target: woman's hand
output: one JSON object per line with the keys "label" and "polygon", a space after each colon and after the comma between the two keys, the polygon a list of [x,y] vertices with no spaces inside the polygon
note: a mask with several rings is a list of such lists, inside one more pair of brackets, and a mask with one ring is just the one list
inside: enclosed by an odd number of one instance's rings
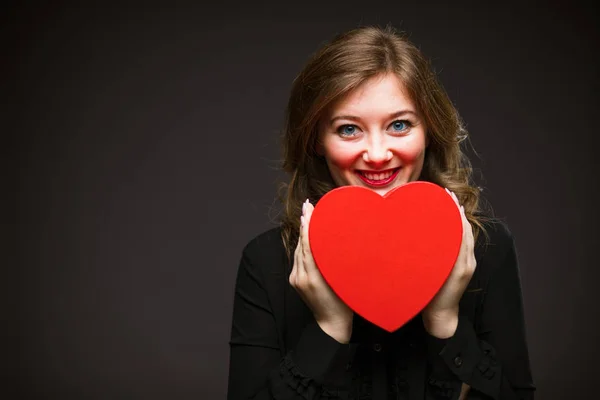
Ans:
{"label": "woman's hand", "polygon": [[433,336],[440,338],[448,338],[454,335],[458,324],[458,316],[459,302],[474,273],[476,266],[476,261],[474,253],[474,239],[471,225],[468,221],[464,212],[464,207],[460,205],[458,199],[454,193],[446,189],[447,192],[451,195],[460,211],[462,220],[463,232],[462,241],[458,257],[454,266],[449,276],[444,284],[432,300],[425,308],[422,313],[423,322],[427,332]]}
{"label": "woman's hand", "polygon": [[353,311],[337,296],[323,278],[313,258],[309,242],[309,222],[314,208],[307,200],[303,205],[303,214],[301,218],[301,224],[298,244],[295,250],[293,268],[289,278],[290,283],[311,310],[321,329],[340,343],[349,343],[352,331]]}

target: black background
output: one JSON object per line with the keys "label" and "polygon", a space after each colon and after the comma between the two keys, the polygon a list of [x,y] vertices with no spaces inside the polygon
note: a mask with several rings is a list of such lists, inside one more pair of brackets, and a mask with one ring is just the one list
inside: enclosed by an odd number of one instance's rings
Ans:
{"label": "black background", "polygon": [[40,7],[6,7],[2,13],[2,130],[5,141],[1,151],[8,213],[4,216],[6,260],[3,270],[3,375],[9,382],[1,389],[9,398],[154,399],[220,399],[225,397],[234,280],[242,247],[250,238],[274,225],[276,184],[282,178],[278,137],[291,82],[313,50],[336,33],[363,24],[391,24],[407,32],[430,59],[465,121],[479,158],[473,158],[485,196],[515,234],[519,253],[531,358],[539,399],[589,398],[598,384],[597,270],[598,220],[597,159],[598,23],[593,6],[496,2],[479,6],[446,2],[383,1],[237,5],[232,3],[189,5],[86,7],[57,3]]}

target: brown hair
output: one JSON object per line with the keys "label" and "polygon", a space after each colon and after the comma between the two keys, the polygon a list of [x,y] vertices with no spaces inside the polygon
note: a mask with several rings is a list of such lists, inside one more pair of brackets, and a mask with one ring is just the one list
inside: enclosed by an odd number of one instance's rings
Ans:
{"label": "brown hair", "polygon": [[281,185],[280,197],[284,207],[281,222],[283,242],[290,259],[297,244],[302,203],[308,198],[313,205],[326,193],[335,187],[324,158],[317,154],[318,123],[328,106],[371,78],[386,73],[394,73],[403,84],[427,128],[428,146],[425,153],[423,169],[419,180],[429,181],[454,192],[465,209],[467,217],[473,227],[475,239],[481,231],[485,232],[483,225],[485,218],[480,209],[480,189],[471,183],[472,171],[470,162],[459,146],[468,136],[458,113],[424,55],[406,37],[389,26],[385,28],[368,26],[354,29],[337,36],[314,54],[294,81],[286,111],[283,138],[283,169],[291,175],[289,183]]}

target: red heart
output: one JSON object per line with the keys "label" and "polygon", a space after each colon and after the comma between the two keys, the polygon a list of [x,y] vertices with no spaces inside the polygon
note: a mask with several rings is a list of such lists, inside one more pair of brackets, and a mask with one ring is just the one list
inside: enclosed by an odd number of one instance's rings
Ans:
{"label": "red heart", "polygon": [[431,300],[446,280],[457,258],[462,238],[462,224],[460,212],[451,196],[442,188],[429,182],[415,181],[393,189],[383,197],[368,188],[356,186],[343,186],[330,191],[319,200],[312,214],[309,230],[310,245],[315,260],[324,278],[337,295],[353,310],[367,320],[390,332],[395,331],[419,313]]}

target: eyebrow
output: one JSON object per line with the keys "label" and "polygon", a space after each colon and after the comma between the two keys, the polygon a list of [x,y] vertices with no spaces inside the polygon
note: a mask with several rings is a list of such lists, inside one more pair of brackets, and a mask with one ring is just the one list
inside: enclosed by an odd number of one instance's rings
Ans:
{"label": "eyebrow", "polygon": [[[416,117],[417,117],[417,113],[411,110],[401,110],[388,115],[387,119],[391,119],[400,117],[405,115],[410,114]],[[333,125],[336,120],[345,119],[343,120],[361,121],[361,118],[356,116],[348,115],[339,115],[341,116],[336,116],[331,119],[330,121],[330,125]]]}

